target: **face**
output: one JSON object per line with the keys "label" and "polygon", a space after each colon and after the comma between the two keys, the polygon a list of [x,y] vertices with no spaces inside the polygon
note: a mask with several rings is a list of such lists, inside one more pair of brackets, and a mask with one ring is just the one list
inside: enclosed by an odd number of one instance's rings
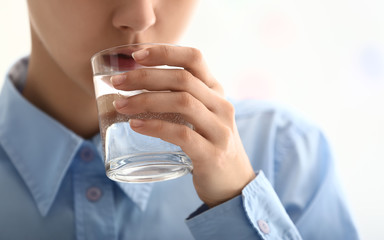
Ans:
{"label": "face", "polygon": [[90,59],[93,54],[103,49],[118,45],[145,42],[152,42],[175,43],[181,35],[198,0],[64,0],[28,0],[32,40],[32,55],[40,56],[42,62],[61,70],[56,72],[66,77],[61,77],[73,82],[85,91],[93,94],[92,75]]}

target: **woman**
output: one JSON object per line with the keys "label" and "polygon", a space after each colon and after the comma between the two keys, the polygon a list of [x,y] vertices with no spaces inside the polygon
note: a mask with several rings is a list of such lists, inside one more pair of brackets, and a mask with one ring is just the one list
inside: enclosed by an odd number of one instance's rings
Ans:
{"label": "woman", "polygon": [[116,110],[124,114],[143,112],[179,112],[195,129],[158,120],[131,120],[131,127],[139,133],[160,138],[177,145],[191,158],[194,166],[193,174],[176,180],[152,184],[138,184],[116,183],[106,177],[99,149],[98,121],[89,59],[93,54],[105,48],[124,44],[148,42],[176,43],[184,30],[196,4],[197,0],[81,0],[58,1],[28,0],[32,41],[32,50],[29,57],[18,62],[8,75],[0,96],[0,188],[4,194],[0,200],[0,239],[256,239],[357,239],[357,234],[335,177],[332,160],[326,140],[317,128],[286,111],[262,102],[230,102],[225,99],[220,83],[211,75],[200,51],[191,47],[157,46],[132,54],[136,61],[143,65],[165,64],[185,68],[179,71],[140,69],[111,79],[115,88],[126,90],[144,89],[153,90],[167,90],[160,93],[148,93],[115,102]]}

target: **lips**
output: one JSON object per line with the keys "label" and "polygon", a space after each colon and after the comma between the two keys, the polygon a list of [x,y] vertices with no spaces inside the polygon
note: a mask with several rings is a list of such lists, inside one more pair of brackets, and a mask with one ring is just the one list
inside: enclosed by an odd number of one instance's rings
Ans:
{"label": "lips", "polygon": [[109,54],[103,55],[103,59],[106,66],[108,66],[114,70],[112,71],[120,71],[118,72],[134,70],[141,67],[141,65],[135,62],[136,61],[132,58],[131,53],[117,53],[115,54]]}

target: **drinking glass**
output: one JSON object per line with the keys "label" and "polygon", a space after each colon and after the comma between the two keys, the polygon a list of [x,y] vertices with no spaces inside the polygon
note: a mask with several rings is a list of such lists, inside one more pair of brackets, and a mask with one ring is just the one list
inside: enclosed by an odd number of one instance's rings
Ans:
{"label": "drinking glass", "polygon": [[[130,119],[158,119],[184,125],[192,128],[192,125],[185,121],[180,113],[156,113],[146,112],[130,115],[121,114],[116,111],[113,105],[113,101],[122,97],[129,97],[149,91],[144,89],[132,91],[123,91],[115,89],[112,85],[110,80],[112,76],[146,67],[139,64],[132,58],[132,53],[138,50],[156,46],[162,44],[156,43],[146,43],[144,44],[134,44],[118,46],[101,51],[95,54],[91,59],[93,74],[93,78],[98,110],[100,132],[104,154],[104,160],[107,176],[111,179],[116,181],[131,182],[148,182],[161,181],[176,178],[184,175],[188,173],[192,170],[192,164],[190,158],[183,152],[179,146],[169,143],[157,138],[140,134],[132,130],[129,123]],[[150,68],[168,68],[172,69],[178,67],[166,66],[156,66]]]}

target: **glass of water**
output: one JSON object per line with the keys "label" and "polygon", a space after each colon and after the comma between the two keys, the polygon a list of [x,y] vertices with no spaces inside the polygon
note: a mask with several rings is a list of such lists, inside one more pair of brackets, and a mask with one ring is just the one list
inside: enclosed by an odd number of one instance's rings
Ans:
{"label": "glass of water", "polygon": [[[144,89],[132,91],[123,91],[115,89],[110,82],[111,76],[146,67],[137,64],[132,57],[132,52],[162,44],[154,43],[146,43],[144,44],[134,44],[119,46],[107,49],[97,53],[93,56],[91,60],[93,71],[93,77],[98,110],[100,131],[104,154],[104,160],[107,176],[113,180],[127,182],[148,182],[161,181],[176,178],[184,175],[188,173],[192,170],[192,164],[190,158],[183,152],[179,146],[166,142],[158,138],[142,135],[132,130],[129,123],[129,119],[158,119],[192,127],[179,113],[148,113],[148,112],[131,115],[120,114],[116,111],[113,105],[113,101],[122,97],[128,97],[148,91]],[[153,68],[178,68],[167,66],[157,66]]]}

